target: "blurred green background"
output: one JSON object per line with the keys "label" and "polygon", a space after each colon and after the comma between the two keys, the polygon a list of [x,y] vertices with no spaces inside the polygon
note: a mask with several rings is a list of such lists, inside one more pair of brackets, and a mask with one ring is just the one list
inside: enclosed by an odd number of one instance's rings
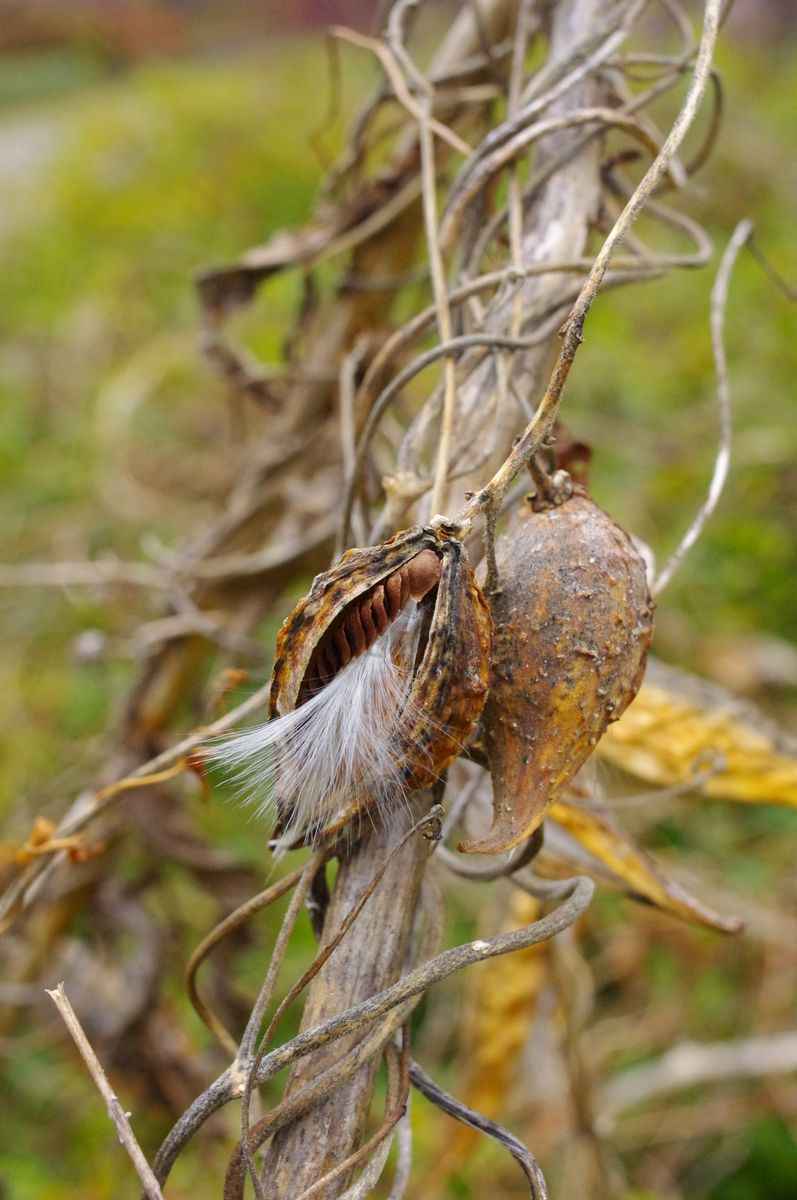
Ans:
{"label": "blurred green background", "polygon": [[[0,488],[0,562],[152,557],[179,544],[215,508],[228,482],[236,439],[222,393],[197,351],[198,311],[190,279],[199,268],[234,258],[274,230],[308,218],[322,167],[311,139],[328,103],[320,22],[360,18],[367,5],[233,4],[34,5],[0,4]],[[746,253],[734,274],[726,326],[735,429],[731,475],[720,508],[660,604],[656,652],[754,698],[788,727],[797,730],[797,536],[797,425],[794,400],[797,362],[794,307]],[[575,432],[595,446],[595,497],[664,560],[702,500],[713,463],[717,424],[708,324],[711,268],[601,296],[589,320],[564,412]],[[136,629],[160,612],[157,595],[77,589],[0,591],[3,637],[0,661],[0,811],[9,843],[23,841],[34,814],[56,815],[103,760],[105,732],[143,649]],[[788,17],[769,28],[758,6],[748,3],[724,37],[718,61],[727,93],[719,146],[680,204],[709,229],[721,250],[738,219],[752,217],[761,248],[787,279],[797,280],[797,158],[794,144],[797,44]],[[602,1017],[635,1012],[660,1049],[670,1036],[709,1038],[784,1027],[794,1015],[794,963],[753,942],[738,944],[642,918],[629,933],[627,902],[602,899],[593,954],[599,979],[613,939],[637,938],[638,995],[606,986]],[[2,1043],[6,1073],[0,1148],[1,1196],[14,1200],[120,1196],[120,1156],[109,1144],[106,1114],[55,1032],[31,1029]],[[769,1090],[734,1084],[729,1129],[716,1120],[687,1138],[682,1196],[695,1200],[791,1200],[797,1193],[797,1145],[788,1125],[797,1115],[795,1084],[781,1080]],[[796,825],[790,814],[714,807],[659,822],[653,834],[657,848],[710,871],[725,891],[793,908]],[[239,335],[263,359],[275,359],[297,295],[294,280],[271,282]],[[196,820],[229,848],[258,864],[258,848],[233,812],[203,810]],[[642,1185],[628,1200],[667,1200],[671,1192],[656,1190],[656,1153],[631,1141],[625,1167]],[[345,55],[344,110],[350,109],[376,76],[368,61],[354,53]],[[173,1195],[205,1196],[201,1159],[178,1176]],[[194,893],[185,895],[187,953],[204,930]],[[164,1129],[158,1114],[143,1114],[136,1128],[149,1149]],[[330,153],[341,136],[339,120],[322,135]],[[476,1195],[464,1175],[450,1196]],[[687,995],[681,985],[685,962],[695,971]],[[462,933],[474,918],[463,901]]]}

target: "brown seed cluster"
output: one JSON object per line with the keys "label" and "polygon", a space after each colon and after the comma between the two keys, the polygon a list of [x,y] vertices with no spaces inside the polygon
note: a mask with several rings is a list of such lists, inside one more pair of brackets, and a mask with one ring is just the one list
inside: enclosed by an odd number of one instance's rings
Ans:
{"label": "brown seed cluster", "polygon": [[409,600],[420,601],[440,582],[441,560],[432,549],[424,549],[382,581],[376,584],[362,596],[349,603],[321,639],[312,657],[300,690],[298,704],[303,703],[319,691],[354,658],[366,652],[388,629],[398,617]]}
{"label": "brown seed cluster", "polygon": [[[309,594],[300,601],[279,632],[271,693],[271,717],[281,716],[310,699],[356,656],[363,653],[387,630],[409,600],[422,604],[422,636],[412,669],[412,681],[404,712],[397,714],[395,745],[396,772],[406,790],[429,786],[463,748],[482,711],[487,693],[491,635],[490,613],[463,548],[454,530],[439,527],[407,529],[380,546],[349,550],[332,569],[316,578]],[[355,797],[349,806],[330,815],[319,837],[345,826],[368,802],[368,797]],[[291,814],[281,813],[281,826],[286,824]]]}

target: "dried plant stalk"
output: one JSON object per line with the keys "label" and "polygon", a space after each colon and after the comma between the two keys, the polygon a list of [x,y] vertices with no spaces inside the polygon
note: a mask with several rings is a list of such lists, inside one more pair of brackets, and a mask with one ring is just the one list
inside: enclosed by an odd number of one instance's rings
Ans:
{"label": "dried plant stalk", "polygon": [[[429,842],[417,837],[410,841],[391,867],[357,923],[355,937],[343,942],[311,987],[303,1014],[302,1029],[310,1029],[379,991],[399,977],[405,965],[424,870],[429,853]],[[348,1155],[357,1145],[369,1110],[378,1061],[375,1057],[341,1088],[276,1135],[265,1156],[264,1175],[269,1181],[265,1194],[272,1200],[301,1192]],[[343,858],[324,923],[324,933],[335,930],[367,883],[374,864],[384,856],[404,825],[405,816],[395,828],[371,830],[352,854]],[[339,1059],[349,1044],[345,1041],[305,1058],[293,1069],[286,1091],[287,1097]],[[338,1195],[347,1182],[342,1178],[324,1193],[327,1197]],[[413,809],[419,812],[424,803],[422,794]]]}
{"label": "dried plant stalk", "polygon": [[[408,26],[419,0],[395,0],[383,39],[346,35],[360,52],[374,53],[386,73],[386,87],[363,112],[311,224],[202,277],[206,353],[236,397],[268,403],[275,412],[267,444],[256,445],[224,512],[170,565],[125,575],[141,585],[176,589],[193,615],[168,610],[156,634],[170,637],[153,650],[129,699],[108,777],[112,782],[75,805],[53,838],[53,849],[89,827],[111,840],[131,821],[147,827],[147,787],[160,789],[177,763],[188,765],[201,733],[165,750],[161,744],[182,702],[198,693],[200,676],[216,644],[241,646],[262,616],[272,613],[286,584],[326,567],[336,534],[341,551],[355,534],[378,544],[412,521],[424,522],[411,554],[393,560],[389,542],[354,554],[371,566],[350,592],[334,590],[346,573],[345,557],[300,605],[279,641],[270,713],[285,718],[317,698],[388,630],[413,592],[422,601],[445,581],[446,566],[426,558],[441,531],[460,548],[475,520],[487,526],[487,586],[497,595],[501,570],[492,553],[493,527],[514,476],[551,439],[561,396],[597,288],[704,262],[710,248],[701,229],[650,199],[655,188],[679,184],[686,170],[674,157],[707,82],[720,3],[708,0],[700,52],[688,40],[647,91],[631,95],[616,69],[615,55],[645,5],[639,0],[482,1],[462,8],[430,69],[421,72],[407,47]],[[418,965],[418,927],[429,925],[421,956],[435,954],[436,923],[419,903],[429,855],[428,841],[416,834],[402,845],[372,894],[368,891],[386,855],[432,803],[431,793],[420,791],[371,829],[368,796],[342,796],[335,811],[295,822],[295,802],[280,813],[286,838],[329,836],[362,812],[365,835],[337,846],[340,866],[330,901],[312,877],[334,848],[317,845],[307,869],[298,873],[288,916],[233,1063],[181,1116],[155,1160],[160,1182],[210,1114],[244,1096],[242,1143],[231,1156],[224,1196],[239,1200],[250,1174],[258,1199],[345,1192],[363,1138],[380,1056],[424,989],[462,966],[538,942],[570,925],[589,904],[593,885],[586,880],[546,885],[526,874],[516,881],[546,901],[564,902],[535,926],[458,948]],[[458,609],[440,607],[449,635],[422,681],[449,742],[431,753],[441,728],[413,724],[404,756],[404,781],[424,788],[461,747],[483,703],[487,634],[475,616],[470,670],[457,659]],[[225,339],[225,319],[272,275],[298,265],[307,275],[307,295],[289,347],[290,369],[259,375]],[[298,1037],[276,1051],[255,1045],[293,924],[309,896],[328,952],[315,962]],[[72,884],[62,852],[30,862],[5,896],[0,914],[11,921],[37,900],[57,903]],[[443,1094],[414,1067],[414,1082],[451,1112],[501,1138],[521,1164],[535,1196],[545,1195],[536,1162],[514,1138]],[[348,1195],[362,1194],[382,1168],[405,1085],[403,1061],[388,1047],[390,1105],[376,1156]],[[644,202],[652,214],[691,241],[689,252],[657,256],[628,233]],[[606,129],[630,136],[654,161],[636,189],[602,155]],[[643,108],[693,68],[690,91],[670,134],[661,139]],[[249,1128],[250,1091],[289,1064],[292,1072],[281,1103]],[[385,339],[398,296],[428,277],[432,304]],[[442,364],[442,384],[420,408],[407,399],[408,384],[436,361]],[[507,864],[461,872],[484,880],[523,869],[540,846],[530,839]],[[329,295],[317,295],[313,271],[336,257],[345,262]],[[543,794],[499,846],[523,839],[551,800]],[[97,903],[104,865],[88,861],[81,877],[86,904]],[[544,64],[527,78],[525,48],[536,37],[546,38]],[[229,727],[266,701],[266,689],[213,727]],[[236,1040],[202,1001],[197,1006],[229,1051]],[[407,361],[411,348],[434,324],[440,343]],[[610,230],[594,263],[586,252],[591,232]],[[455,703],[461,668],[474,687],[460,710]],[[303,642],[302,623],[320,616],[316,637]],[[416,254],[422,228],[428,242],[420,274]],[[163,854],[177,851],[163,819]],[[420,744],[419,761],[435,759],[427,776],[411,756]],[[533,149],[533,170],[524,182],[521,163]],[[214,932],[193,967],[222,939]],[[507,100],[500,121],[494,117],[496,99]],[[41,959],[49,950],[49,934],[36,947]],[[393,125],[375,120],[388,105]],[[625,236],[626,254],[612,259]]]}

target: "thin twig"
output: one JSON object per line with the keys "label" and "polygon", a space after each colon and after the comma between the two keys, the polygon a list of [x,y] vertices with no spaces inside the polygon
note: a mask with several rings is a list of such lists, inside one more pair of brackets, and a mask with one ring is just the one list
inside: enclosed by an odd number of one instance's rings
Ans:
{"label": "thin twig", "polygon": [[[433,142],[427,125],[422,125],[419,132],[423,189],[424,219],[437,317],[438,334],[443,344],[450,343],[453,334],[441,249],[437,234],[437,215]],[[438,448],[431,502],[431,512],[435,513],[444,507],[456,397],[456,376],[454,359],[447,355],[444,359],[444,395]]]}
{"label": "thin twig", "polygon": [[[467,349],[482,347],[493,349],[526,349],[538,345],[551,334],[546,327],[527,337],[515,338],[505,337],[495,334],[471,334],[454,337],[448,342],[434,347],[418,357],[398,374],[383,390],[371,409],[359,442],[355,462],[355,477],[361,468],[374,433],[385,411],[399,393],[415,376],[440,359],[455,356]],[[353,497],[350,489],[344,512],[343,521],[347,531],[350,523]]]}
{"label": "thin twig", "polygon": [[[252,1179],[258,1200],[266,1200],[248,1140],[251,1101],[256,1068],[262,1056],[262,1049],[255,1053],[254,1047],[267,1007],[270,1002],[295,926],[317,874],[328,856],[328,847],[322,846],[315,849],[303,868],[279,931],[266,975],[248,1020],[235,1062],[246,1071],[246,1080],[242,1094],[240,1151],[247,1169]],[[292,998],[292,990],[279,1006],[264,1037],[265,1042]]]}
{"label": "thin twig", "polygon": [[[344,26],[333,26],[329,31],[329,36],[338,38],[360,48],[371,51],[378,59],[393,87],[397,101],[418,121],[423,121],[425,117],[420,107],[409,91],[389,47],[381,41],[356,32]],[[472,153],[472,148],[452,130],[434,118],[429,117],[430,130],[447,143],[458,153],[467,156]]]}
{"label": "thin twig", "polygon": [[[438,333],[441,343],[450,343],[453,332],[444,265],[437,230],[437,172],[431,114],[432,88],[415,67],[403,44],[403,23],[407,10],[417,6],[417,0],[399,0],[391,9],[388,24],[388,32],[392,53],[425,93],[423,102],[416,104],[413,114],[417,120],[421,170],[422,205],[428,261],[434,301]],[[456,397],[456,377],[454,360],[448,355],[444,359],[444,395],[437,457],[430,511],[435,512],[443,508]]]}
{"label": "thin twig", "polygon": [[[81,796],[54,833],[54,837],[65,838],[82,832],[103,813],[113,806],[132,788],[145,786],[163,771],[188,758],[192,753],[213,736],[225,732],[252,714],[266,707],[271,688],[269,683],[258,689],[249,698],[214,722],[193,732],[170,748],[145,762],[122,779],[93,793]],[[5,931],[23,909],[31,888],[47,867],[57,860],[39,858],[27,866],[8,886],[0,899],[0,932]]]}
{"label": "thin twig", "polygon": [[509,1151],[520,1165],[529,1183],[531,1200],[547,1200],[548,1194],[544,1176],[535,1158],[524,1144],[514,1135],[495,1122],[472,1109],[442,1089],[413,1061],[410,1066],[410,1081],[429,1100],[455,1119],[495,1139]]}
{"label": "thin twig", "polygon": [[200,966],[216,946],[230,933],[239,928],[255,914],[273,903],[298,883],[305,869],[304,863],[269,888],[246,901],[216,925],[212,931],[205,937],[193,953],[186,969],[186,990],[193,1007],[205,1024],[234,1058],[238,1056],[239,1044],[199,995],[196,978]]}
{"label": "thin twig", "polygon": [[693,121],[707,84],[718,31],[722,0],[706,0],[703,29],[695,67],[686,98],[661,149],[607,236],[562,331],[562,345],[547,387],[534,416],[510,454],[485,487],[465,502],[455,517],[455,523],[465,522],[478,513],[493,510],[519,470],[551,435],[565,384],[580,343],[585,319],[598,291],[615,250],[660,181]]}
{"label": "thin twig", "polygon": [[[266,1009],[270,1001],[276,981],[287,947],[292,932],[316,875],[331,854],[328,846],[319,846],[314,849],[304,866],[285,916],[270,960],[267,974],[249,1018],[240,1046],[238,1056],[240,1062],[249,1064],[254,1056],[254,1047]],[[289,1001],[283,1001],[277,1011],[280,1016]],[[272,1019],[270,1030],[276,1022]]]}
{"label": "thin twig", "polygon": [[654,594],[659,595],[670,581],[688,552],[698,539],[718,503],[728,475],[732,432],[729,383],[724,342],[724,321],[731,275],[739,253],[751,235],[753,227],[751,220],[743,220],[737,226],[723,255],[712,292],[711,301],[711,333],[716,375],[716,389],[719,418],[719,437],[713,472],[706,499],[682,538],[678,546],[656,579],[652,588]]}
{"label": "thin twig", "polygon": [[[356,454],[355,379],[356,372],[363,359],[366,347],[365,339],[359,339],[350,352],[345,355],[341,365],[339,379],[339,396],[341,455],[344,479],[353,479],[355,474],[354,467]],[[359,545],[364,537],[364,529],[355,525],[353,531],[355,539]],[[338,553],[344,548],[339,546]]]}
{"label": "thin twig", "polygon": [[177,1158],[206,1120],[232,1100],[241,1094],[244,1082],[243,1074],[228,1067],[212,1084],[193,1101],[167,1134],[153,1162],[153,1169],[160,1183],[164,1184]]}
{"label": "thin twig", "polygon": [[[583,41],[572,46],[567,55],[546,63],[531,77],[523,93],[523,105],[516,115],[514,122],[518,125],[564,96],[607,61],[629,34],[647,0],[636,0],[630,4],[622,3],[608,7],[601,22]],[[511,123],[502,136],[508,136],[515,130]],[[491,133],[483,144],[490,146]]]}
{"label": "thin twig", "polygon": [[219,581],[283,572],[289,566],[329,540],[334,534],[335,523],[333,515],[323,514],[304,536],[290,541],[282,541],[251,553],[225,555],[193,563],[190,571],[198,580]]}
{"label": "thin twig", "polygon": [[777,269],[768,255],[764,251],[755,237],[751,236],[748,243],[750,251],[764,272],[776,287],[780,291],[791,301],[797,300],[797,286],[789,282]]}
{"label": "thin twig", "polygon": [[474,863],[441,845],[436,848],[435,855],[449,870],[463,878],[481,882],[487,882],[507,877],[527,866],[542,848],[542,826],[523,842],[515,851],[504,857],[504,861],[494,865],[482,866]]}
{"label": "thin twig", "polygon": [[163,1200],[161,1188],[136,1139],[126,1113],[122,1108],[98,1059],[85,1034],[67,997],[62,982],[54,990],[46,989],[62,1017],[73,1040],[107,1106],[108,1114],[116,1127],[119,1139],[129,1156],[143,1187],[147,1200]]}
{"label": "thin twig", "polygon": [[490,157],[481,161],[477,169],[470,173],[450,198],[441,224],[440,241],[444,253],[449,253],[458,235],[462,221],[478,195],[501,170],[510,165],[535,142],[544,137],[586,124],[597,123],[602,131],[608,127],[615,127],[638,139],[655,155],[659,148],[631,114],[602,107],[592,107],[534,123],[497,148]]}
{"label": "thin twig", "polygon": [[[539,28],[540,12],[535,12],[535,23],[531,19],[536,7],[533,0],[521,0],[517,13],[514,43],[507,97],[507,111],[510,119],[514,117],[520,104],[524,66],[532,28]],[[522,271],[524,263],[522,189],[517,161],[513,161],[508,170],[507,199],[510,256],[511,266],[517,271]],[[510,380],[513,358],[511,354],[496,355],[496,370],[498,382],[496,402],[499,410],[505,407],[510,391]],[[508,333],[515,338],[520,334],[523,322],[523,295],[520,288],[516,286],[512,300],[511,319]],[[493,555],[493,542],[488,539],[486,550],[489,560]],[[524,414],[528,421],[531,412]]]}

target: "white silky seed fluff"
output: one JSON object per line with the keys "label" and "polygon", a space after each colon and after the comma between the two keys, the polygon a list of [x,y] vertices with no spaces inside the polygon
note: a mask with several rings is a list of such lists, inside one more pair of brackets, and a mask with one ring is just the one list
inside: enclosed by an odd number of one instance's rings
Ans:
{"label": "white silky seed fluff", "polygon": [[366,795],[383,817],[403,796],[397,736],[410,717],[408,705],[421,624],[420,605],[410,601],[387,630],[366,652],[354,659],[307,702],[283,716],[213,743],[210,756],[221,764],[225,778],[233,783],[240,802],[254,806],[257,815],[274,821],[278,802],[286,823],[276,851],[284,850],[300,836],[314,836],[345,806]]}

